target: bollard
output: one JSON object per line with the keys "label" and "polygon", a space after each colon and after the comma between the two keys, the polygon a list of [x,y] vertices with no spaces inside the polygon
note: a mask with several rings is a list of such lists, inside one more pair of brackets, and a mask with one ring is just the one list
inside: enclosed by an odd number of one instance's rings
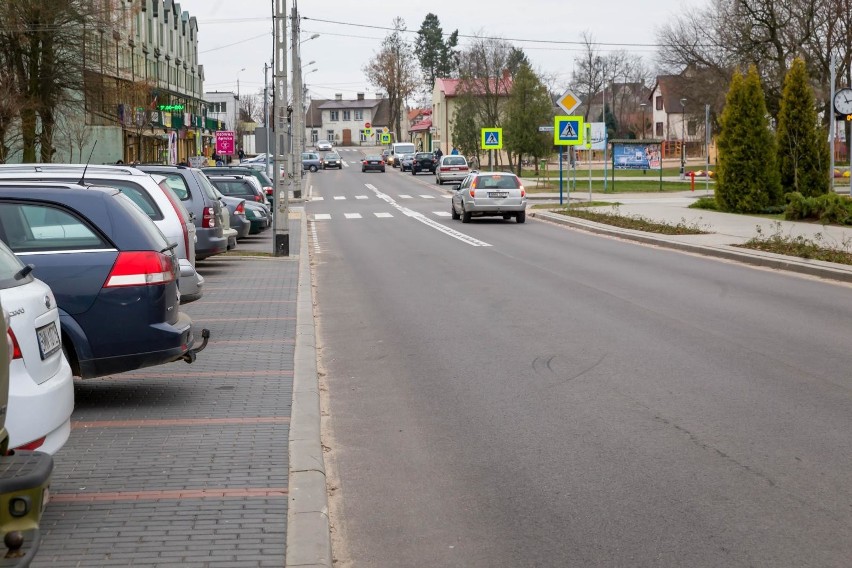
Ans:
{"label": "bollard", "polygon": [[693,171],[689,172],[689,173],[691,185],[691,191],[695,192],[695,173],[696,172]]}

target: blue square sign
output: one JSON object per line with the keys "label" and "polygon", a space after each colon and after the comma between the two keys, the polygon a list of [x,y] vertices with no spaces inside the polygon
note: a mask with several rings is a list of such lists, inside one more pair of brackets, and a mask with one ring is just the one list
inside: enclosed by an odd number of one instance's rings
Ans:
{"label": "blue square sign", "polygon": [[584,138],[584,120],[582,116],[556,116],[554,119],[554,145],[582,145]]}

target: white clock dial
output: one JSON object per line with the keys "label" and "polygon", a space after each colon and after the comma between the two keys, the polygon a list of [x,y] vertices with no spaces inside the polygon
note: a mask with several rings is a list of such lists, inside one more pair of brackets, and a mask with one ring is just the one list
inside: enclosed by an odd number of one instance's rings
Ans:
{"label": "white clock dial", "polygon": [[852,89],[844,88],[836,92],[834,99],[834,107],[837,113],[842,114],[852,114]]}

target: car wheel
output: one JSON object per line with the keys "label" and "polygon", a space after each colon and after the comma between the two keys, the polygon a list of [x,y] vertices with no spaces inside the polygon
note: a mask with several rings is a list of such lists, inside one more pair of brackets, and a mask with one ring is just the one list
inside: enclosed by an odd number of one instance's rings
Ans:
{"label": "car wheel", "polygon": [[463,201],[462,204],[462,222],[465,223],[469,223],[471,220],[471,213],[466,211],[464,208]]}
{"label": "car wheel", "polygon": [[504,214],[503,217],[504,220],[508,220],[511,219],[511,215],[509,214]]}
{"label": "car wheel", "polygon": [[456,211],[454,204],[451,201],[451,218],[454,220],[459,220],[461,217]]}
{"label": "car wheel", "polygon": [[517,223],[524,223],[526,215],[525,211],[522,211],[517,213],[516,217]]}
{"label": "car wheel", "polygon": [[310,171],[313,172],[317,172],[318,169],[316,165],[311,165],[310,167]]}
{"label": "car wheel", "polygon": [[435,183],[439,185],[443,185],[443,184],[439,177],[436,174]]}
{"label": "car wheel", "polygon": [[416,175],[417,173],[415,169],[412,169],[411,171],[412,175]]}
{"label": "car wheel", "polygon": [[366,172],[366,168],[362,168],[362,173],[365,173]]}
{"label": "car wheel", "polygon": [[381,173],[385,173],[386,172],[385,168],[382,168],[381,171]]}

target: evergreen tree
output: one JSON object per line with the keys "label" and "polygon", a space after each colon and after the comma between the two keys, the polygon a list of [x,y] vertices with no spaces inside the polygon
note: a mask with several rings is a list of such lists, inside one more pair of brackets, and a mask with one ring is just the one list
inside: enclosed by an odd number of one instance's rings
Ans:
{"label": "evergreen tree", "polygon": [[453,118],[451,122],[453,143],[464,156],[476,156],[478,163],[479,159],[481,136],[481,127],[477,120],[476,106],[473,95],[469,94],[463,94],[458,97],[458,101]]}
{"label": "evergreen tree", "polygon": [[538,131],[539,125],[551,123],[552,119],[552,103],[547,88],[526,63],[522,63],[516,73],[506,111],[505,134],[505,143],[507,151],[517,155],[517,174],[521,175],[521,164],[523,155],[530,155],[537,159],[547,154],[552,144],[549,138]]}
{"label": "evergreen tree", "polygon": [[718,143],[719,163],[717,170],[716,200],[721,210],[743,213],[761,212],[770,206],[780,204],[782,197],[779,172],[777,167],[775,140],[769,128],[766,106],[760,81],[756,68],[752,65],[745,77],[738,71],[734,73],[721,120],[721,130]]}
{"label": "evergreen tree", "polygon": [[428,13],[420,27],[415,40],[414,52],[420,64],[425,91],[431,92],[434,86],[435,79],[449,77],[453,74],[457,67],[457,55],[454,50],[458,42],[458,29],[449,35],[445,41],[442,27],[436,14]]}
{"label": "evergreen tree", "polygon": [[777,136],[778,148],[778,162],[783,192],[798,192],[807,197],[825,194],[829,192],[829,152],[825,134],[818,129],[816,107],[805,64],[801,58],[796,58],[785,78],[778,118]]}

